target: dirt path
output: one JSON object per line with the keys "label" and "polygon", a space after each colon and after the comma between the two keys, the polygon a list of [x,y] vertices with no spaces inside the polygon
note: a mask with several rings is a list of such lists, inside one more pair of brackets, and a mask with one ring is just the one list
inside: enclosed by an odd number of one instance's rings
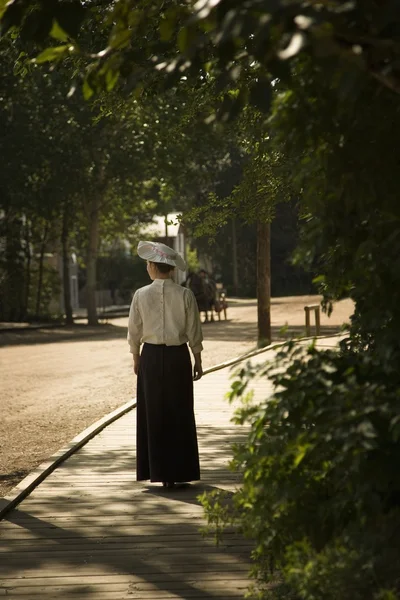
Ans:
{"label": "dirt path", "polygon": [[[135,396],[135,379],[126,339],[127,318],[121,318],[97,328],[89,328],[85,326],[0,334],[0,379],[1,399],[0,444],[0,498],[39,464],[91,424]],[[255,349],[257,309],[255,300],[232,300],[228,312],[228,320],[205,325],[203,329],[205,338],[203,363],[206,368]],[[291,332],[299,336],[304,330],[304,305],[317,301],[319,297],[274,298],[272,309],[272,323],[275,340],[279,338],[279,330],[287,323]],[[351,301],[339,302],[330,320],[322,314],[323,333],[330,333],[347,320],[352,311]]]}

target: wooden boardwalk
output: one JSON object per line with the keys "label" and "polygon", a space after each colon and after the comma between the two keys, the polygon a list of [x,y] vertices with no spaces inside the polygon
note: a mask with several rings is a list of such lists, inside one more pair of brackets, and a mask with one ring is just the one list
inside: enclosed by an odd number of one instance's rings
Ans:
{"label": "wooden boardwalk", "polygon": [[[203,510],[197,498],[202,492],[217,489],[235,490],[238,477],[227,468],[231,456],[230,445],[246,433],[230,423],[233,409],[223,397],[229,388],[230,370],[226,368],[207,375],[195,385],[195,401],[201,464],[202,480],[183,489],[165,490],[158,484],[139,483],[135,481],[135,409],[109,426],[59,467],[28,497],[0,523],[0,596],[30,600],[74,598],[104,600],[218,599],[243,598],[248,584],[250,543],[234,533],[227,533],[221,545],[217,547],[212,538],[203,536],[199,530],[204,526]],[[269,382],[263,381],[255,384],[256,395],[267,397],[271,391]],[[252,360],[259,362],[267,357],[263,355]]]}
{"label": "wooden boardwalk", "polygon": [[[200,530],[205,524],[202,508],[197,498],[202,492],[219,488],[234,490],[238,477],[227,468],[231,456],[230,445],[244,433],[230,422],[233,409],[223,397],[229,388],[230,369],[223,369],[210,374],[195,384],[195,400],[199,442],[202,480],[183,489],[165,490],[159,485],[135,481],[135,409],[109,426],[59,467],[27,498],[0,523],[0,596],[24,599],[60,599],[69,597],[100,600],[190,598],[208,599],[243,598],[248,584],[249,554],[251,550],[249,542],[232,533],[227,533],[221,546],[216,546],[212,537],[204,537]],[[263,382],[260,391],[269,394],[268,384]]]}

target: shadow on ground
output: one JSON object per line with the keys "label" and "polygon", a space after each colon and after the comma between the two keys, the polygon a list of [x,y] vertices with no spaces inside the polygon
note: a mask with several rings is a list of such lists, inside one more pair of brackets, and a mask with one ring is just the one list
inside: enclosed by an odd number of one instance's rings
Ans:
{"label": "shadow on ground", "polygon": [[[127,333],[126,326],[113,324],[99,325],[95,327],[77,324],[78,325],[47,329],[16,331],[11,333],[5,332],[0,332],[0,347],[22,345],[77,342],[82,341],[104,341],[116,339],[126,339]],[[253,322],[239,321],[227,319],[203,324],[203,332],[205,340],[221,340],[234,342],[253,341],[257,338],[257,325]],[[274,342],[304,336],[306,329],[302,326],[294,326],[284,327],[272,326],[272,338]],[[321,326],[321,335],[327,335],[337,333],[342,329],[338,326]],[[314,328],[311,335],[315,333]]]}
{"label": "shadow on ground", "polygon": [[[257,339],[257,325],[253,322],[248,322],[242,321],[238,322],[226,320],[228,321],[220,321],[203,324],[203,331],[205,340],[222,340],[235,342],[236,341],[253,341]],[[304,326],[271,326],[272,341],[283,341],[306,336],[306,331]],[[322,325],[320,329],[320,336],[331,335],[341,332],[341,326]],[[312,328],[311,335],[315,335],[315,328]]]}
{"label": "shadow on ground", "polygon": [[86,341],[91,339],[100,341],[113,339],[126,338],[127,332],[126,327],[110,324],[100,324],[97,326],[90,326],[83,324],[76,324],[72,326],[64,326],[31,330],[25,330],[10,332],[0,332],[0,346],[6,346],[69,342]]}
{"label": "shadow on ground", "polygon": [[109,598],[138,597],[144,592],[144,597],[159,597],[157,593],[170,594],[180,598],[219,599],[226,597],[243,597],[247,583],[251,543],[229,529],[218,548],[210,536],[206,537],[201,533],[203,510],[198,501],[198,494],[238,483],[238,475],[228,471],[227,464],[231,457],[231,444],[244,438],[233,428],[199,427],[199,438],[202,460],[202,481],[179,489],[165,490],[156,484],[138,483],[134,481],[135,456],[128,442],[115,451],[80,452],[61,466],[58,478],[45,488],[43,483],[32,496],[0,523],[1,538],[0,549],[3,558],[0,562],[1,586],[4,593],[27,594],[32,586],[32,597],[48,598],[71,596],[85,598],[95,598],[109,590]]}

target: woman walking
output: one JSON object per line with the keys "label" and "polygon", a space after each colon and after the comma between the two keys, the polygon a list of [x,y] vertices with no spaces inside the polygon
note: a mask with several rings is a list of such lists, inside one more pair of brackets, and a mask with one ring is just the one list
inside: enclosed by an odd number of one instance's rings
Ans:
{"label": "woman walking", "polygon": [[[155,482],[162,482],[165,487],[174,487],[175,483],[200,480],[200,472],[196,428],[194,415],[193,380],[201,379],[202,373],[201,353],[203,340],[197,304],[192,291],[175,283],[170,277],[175,267],[185,271],[186,266],[182,257],[171,248],[161,243],[143,241],[138,244],[138,255],[147,261],[147,270],[152,283],[136,291],[129,311],[128,340],[134,363],[134,372],[138,375],[137,390],[137,481],[148,480]],[[195,357],[193,371],[187,343]],[[144,346],[140,354],[141,342]]]}

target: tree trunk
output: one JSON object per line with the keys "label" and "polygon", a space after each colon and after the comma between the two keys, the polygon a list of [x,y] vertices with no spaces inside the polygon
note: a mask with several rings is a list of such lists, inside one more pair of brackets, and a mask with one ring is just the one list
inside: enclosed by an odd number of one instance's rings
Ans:
{"label": "tree trunk", "polygon": [[96,267],[98,250],[99,236],[99,202],[97,198],[91,202],[91,207],[89,221],[89,233],[87,257],[87,269],[86,292],[87,313],[88,325],[97,325],[98,323],[96,301],[97,267]]}
{"label": "tree trunk", "polygon": [[271,329],[270,306],[271,302],[270,289],[271,270],[270,263],[270,223],[258,222],[257,225],[257,291],[258,313],[258,347],[261,348],[271,344]]}
{"label": "tree trunk", "polygon": [[42,238],[40,247],[39,266],[38,279],[38,283],[36,301],[36,307],[35,311],[37,317],[40,313],[40,308],[42,292],[43,280],[44,262],[44,258],[48,229],[49,225],[47,221],[46,221]]}
{"label": "tree trunk", "polygon": [[238,295],[239,281],[238,272],[237,249],[236,221],[234,217],[232,220],[232,249],[233,271],[233,282],[234,292],[236,296]]}
{"label": "tree trunk", "polygon": [[65,321],[67,325],[71,325],[74,323],[71,300],[71,291],[70,272],[69,263],[70,261],[68,240],[69,236],[69,217],[67,203],[65,203],[63,214],[62,233],[61,235],[62,247],[63,275],[63,292],[65,316]]}
{"label": "tree trunk", "polygon": [[27,218],[25,226],[25,245],[26,243],[25,252],[26,260],[25,281],[24,304],[24,309],[25,315],[24,317],[25,319],[29,311],[30,292],[31,276],[31,269],[32,259],[30,239],[30,224]]}
{"label": "tree trunk", "polygon": [[1,261],[0,286],[0,312],[1,320],[8,321],[18,321],[23,319],[25,315],[23,309],[25,290],[25,263],[24,250],[21,243],[23,234],[22,221],[19,215],[14,213],[11,209],[6,209],[3,219],[1,219],[0,246],[0,251],[2,252]]}

